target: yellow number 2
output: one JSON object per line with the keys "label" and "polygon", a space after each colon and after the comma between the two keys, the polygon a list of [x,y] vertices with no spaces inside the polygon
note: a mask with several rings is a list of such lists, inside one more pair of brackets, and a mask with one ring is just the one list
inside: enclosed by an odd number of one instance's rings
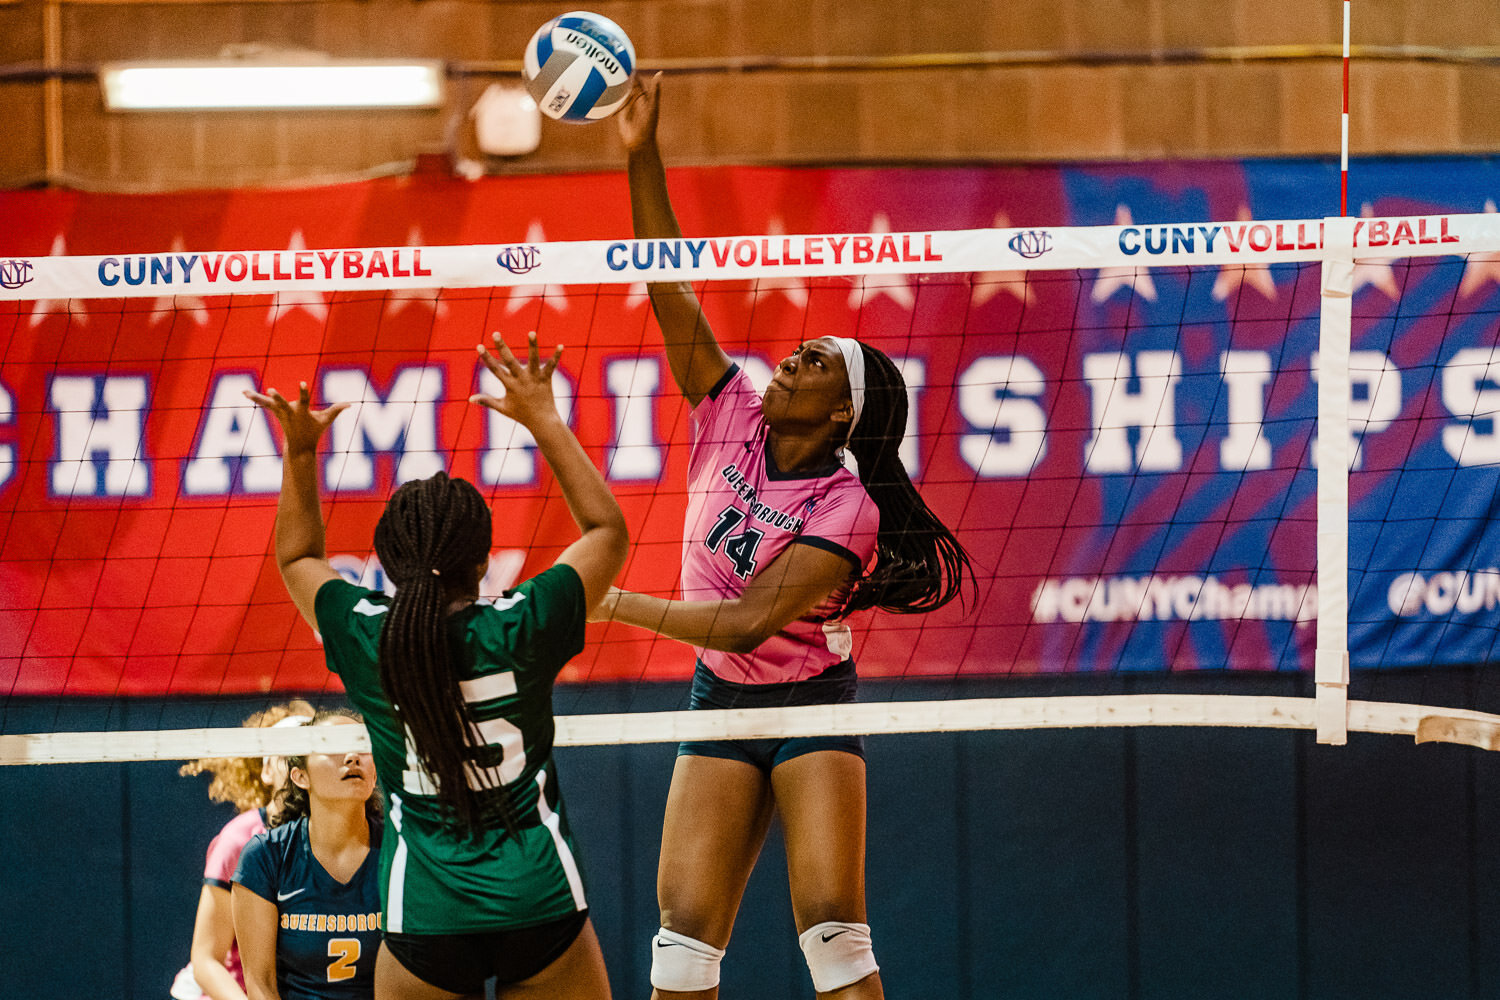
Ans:
{"label": "yellow number 2", "polygon": [[328,956],[336,960],[330,963],[327,972],[327,982],[335,982],[353,979],[356,974],[355,964],[359,958],[361,950],[360,941],[355,938],[331,938],[328,943]]}

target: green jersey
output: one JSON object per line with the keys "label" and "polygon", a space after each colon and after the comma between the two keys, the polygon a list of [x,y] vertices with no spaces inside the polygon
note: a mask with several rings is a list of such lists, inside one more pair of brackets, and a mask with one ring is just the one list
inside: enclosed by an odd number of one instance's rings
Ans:
{"label": "green jersey", "polygon": [[[487,773],[490,788],[503,784],[514,814],[513,834],[498,820],[472,832],[464,829],[436,797],[436,787],[403,732],[381,684],[378,661],[379,637],[391,600],[384,595],[337,579],[323,584],[316,595],[315,612],[328,666],[342,678],[350,701],[363,713],[387,807],[388,830],[382,840],[381,887],[385,929],[396,934],[453,934],[524,927],[552,921],[586,908],[584,889],[553,766],[552,684],[561,667],[582,649],[586,611],[582,583],[573,568],[558,564],[498,599],[479,601],[450,617],[450,640],[460,657],[460,688],[486,746],[476,753],[472,768]],[[481,806],[497,797],[494,791],[480,794]]]}

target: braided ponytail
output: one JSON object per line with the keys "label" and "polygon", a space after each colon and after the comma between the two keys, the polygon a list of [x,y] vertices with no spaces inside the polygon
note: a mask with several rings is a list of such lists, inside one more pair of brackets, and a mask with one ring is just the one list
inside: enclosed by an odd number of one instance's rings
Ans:
{"label": "braided ponytail", "polygon": [[882,352],[861,342],[865,365],[865,393],[862,413],[847,445],[857,461],[860,480],[881,514],[874,566],[854,584],[842,614],[874,607],[898,614],[921,613],[940,608],[960,595],[966,575],[972,583],[973,575],[969,556],[961,544],[924,501],[907,474],[898,454],[908,417],[907,388],[898,367]]}
{"label": "braided ponytail", "polygon": [[[488,769],[471,766],[476,753],[484,749],[461,692],[458,654],[449,641],[447,608],[457,591],[488,558],[491,536],[491,514],[481,495],[469,482],[439,473],[429,478],[406,483],[391,496],[373,535],[376,552],[396,591],[380,636],[379,665],[382,685],[424,768],[436,783],[438,798],[466,829],[476,829],[483,821],[480,798],[469,782],[472,774],[484,783]],[[504,814],[508,827],[512,820],[507,807]]]}

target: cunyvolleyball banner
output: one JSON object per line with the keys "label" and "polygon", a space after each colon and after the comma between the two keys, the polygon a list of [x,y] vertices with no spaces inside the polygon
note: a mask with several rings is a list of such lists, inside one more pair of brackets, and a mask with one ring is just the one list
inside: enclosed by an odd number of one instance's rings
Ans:
{"label": "cunyvolleyball banner", "polygon": [[[643,284],[664,274],[694,280],[723,345],[759,381],[804,337],[855,335],[895,357],[908,379],[911,417],[902,456],[925,498],[972,552],[977,586],[961,601],[928,616],[859,616],[856,653],[867,677],[1068,671],[1310,669],[1317,604],[1315,505],[1320,268],[1308,256],[1325,248],[1324,214],[1337,197],[1337,169],[1298,161],[1178,166],[889,170],[710,169],[673,171],[670,182],[687,237],[679,241],[632,241],[624,175],[455,180],[419,176],[307,190],[117,196],[61,191],[0,193],[0,679],[11,694],[204,693],[327,688],[318,641],[286,602],[270,552],[280,465],[277,434],[243,391],[308,382],[317,400],[358,402],[332,428],[321,468],[332,561],[352,579],[383,586],[370,532],[392,485],[442,469],[473,480],[493,501],[496,540],[485,588],[492,593],[549,564],[575,532],[554,485],[519,427],[466,401],[488,387],[473,346],[490,332],[566,346],[555,386],[562,409],[624,504],[634,535],[624,586],[670,595],[681,563],[688,411],[672,383]],[[1500,174],[1486,162],[1366,163],[1364,216],[1349,224],[1353,262],[1349,645],[1356,668],[1487,660],[1500,593],[1500,534],[1490,526],[1500,452],[1500,355],[1494,348],[1500,269],[1493,202]],[[691,672],[692,650],[624,627],[596,625],[568,680],[681,679]],[[864,276],[847,278],[843,255],[859,253]]]}
{"label": "cunyvolleyball banner", "polygon": [[1500,251],[1500,217],[1445,215],[1353,220],[1341,235],[1338,220],[1284,220],[1059,228],[1016,228],[864,234],[813,234],[504,244],[500,245],[208,251],[5,259],[0,299],[142,298],[241,294],[444,289],[682,281],[770,280],[851,275],[928,275],[961,272],[993,273],[996,269],[1057,270],[1091,267],[1256,266],[1303,261],[1334,246],[1338,234],[1351,252],[1400,250],[1416,257]]}

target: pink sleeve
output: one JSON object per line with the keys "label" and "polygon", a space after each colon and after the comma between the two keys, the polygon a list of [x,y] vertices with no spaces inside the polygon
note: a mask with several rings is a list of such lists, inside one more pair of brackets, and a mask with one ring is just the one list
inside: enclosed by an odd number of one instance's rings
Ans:
{"label": "pink sleeve", "polygon": [[760,398],[749,378],[739,366],[735,365],[726,374],[724,379],[710,395],[704,397],[692,411],[692,443],[689,465],[689,482],[693,481],[703,463],[723,453],[725,445],[741,445],[754,439],[760,420]]}
{"label": "pink sleeve", "polygon": [[204,874],[204,883],[229,889],[241,854],[245,846],[254,835],[265,828],[258,809],[240,814],[230,821],[211,842],[208,848]]}
{"label": "pink sleeve", "polygon": [[874,555],[879,524],[879,510],[852,474],[842,488],[831,492],[817,503],[810,512],[798,541],[853,557],[859,567],[863,569]]}

